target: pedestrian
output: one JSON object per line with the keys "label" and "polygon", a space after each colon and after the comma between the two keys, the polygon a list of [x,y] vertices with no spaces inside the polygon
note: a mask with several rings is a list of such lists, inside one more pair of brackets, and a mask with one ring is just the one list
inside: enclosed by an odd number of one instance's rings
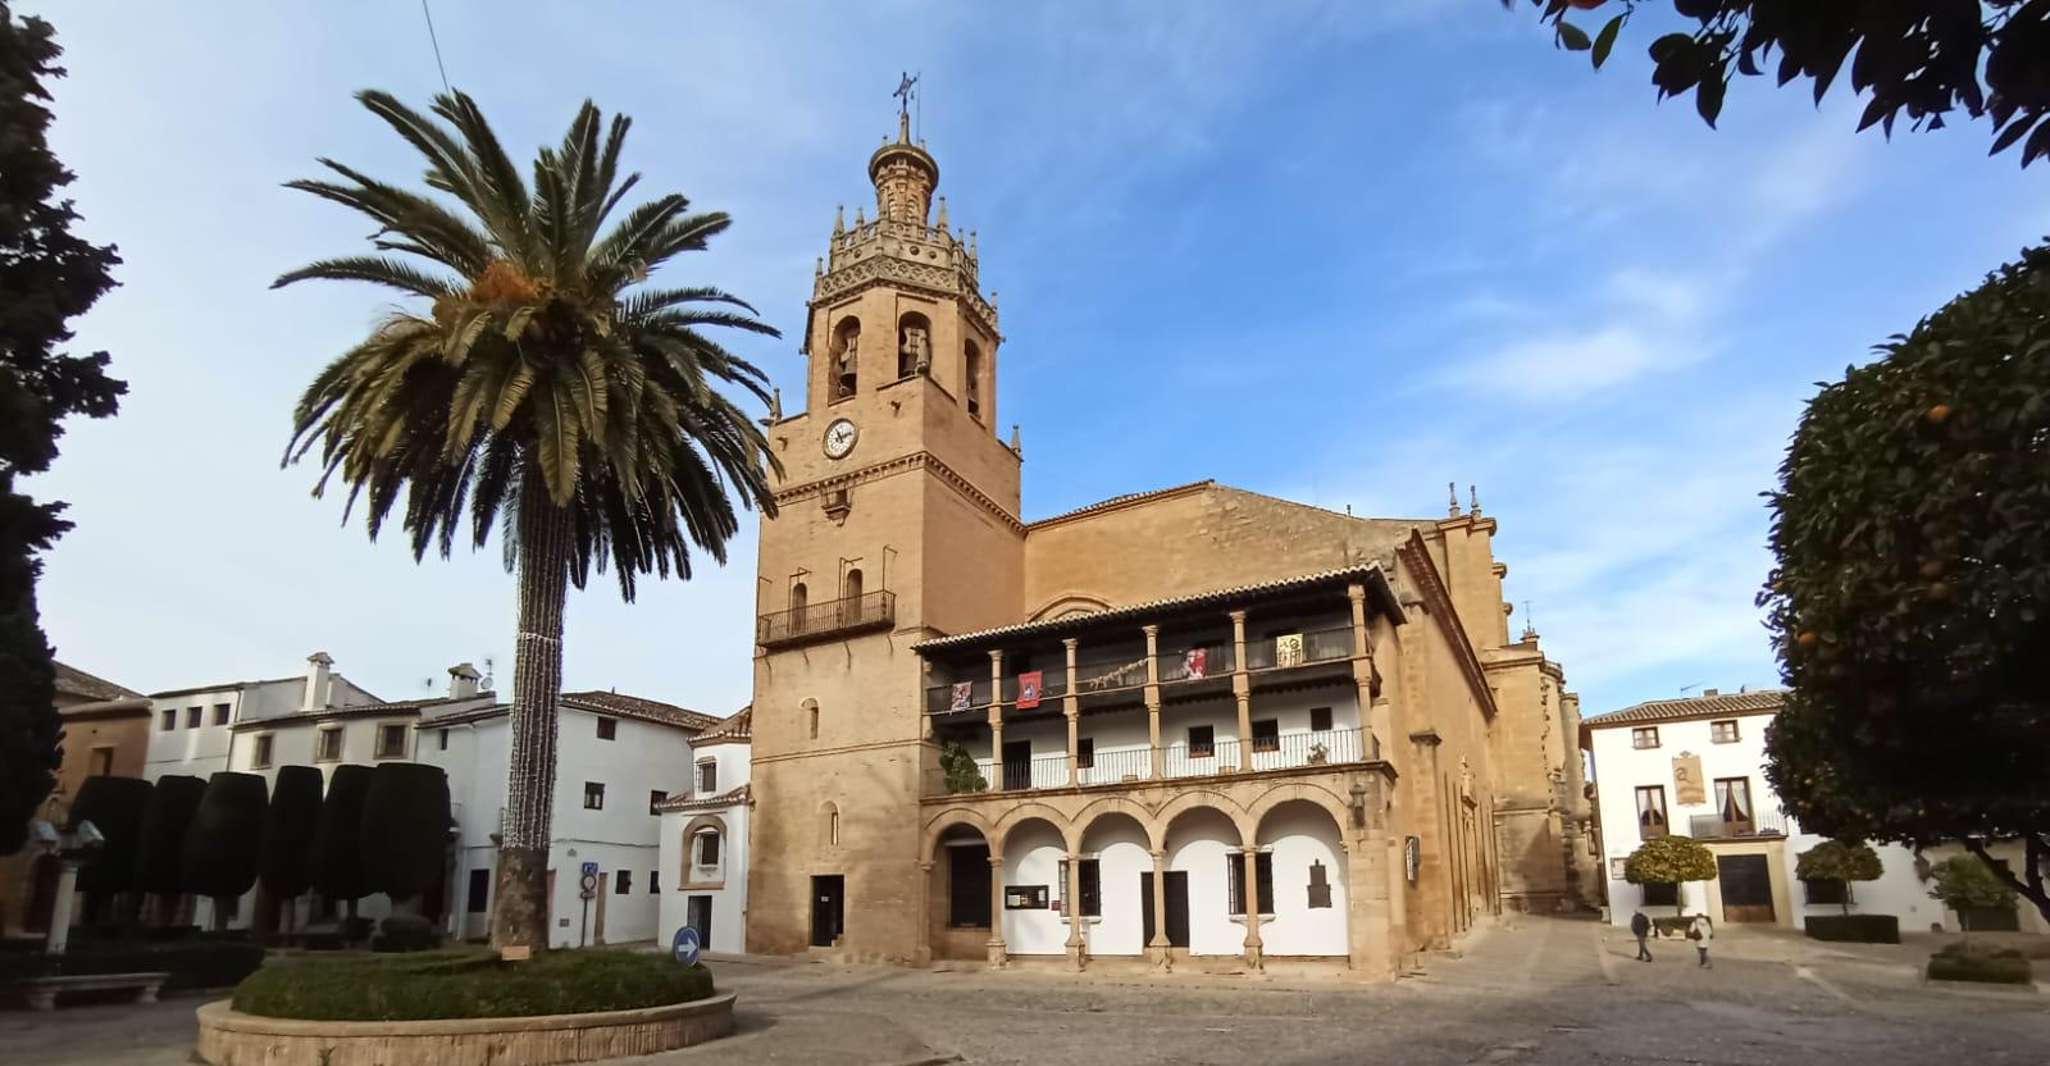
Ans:
{"label": "pedestrian", "polygon": [[1686,936],[1694,942],[1698,952],[1700,968],[1712,968],[1709,953],[1709,943],[1714,937],[1712,924],[1704,914],[1697,914],[1690,924]]}
{"label": "pedestrian", "polygon": [[1648,949],[1648,938],[1652,928],[1652,923],[1640,910],[1634,913],[1630,925],[1631,931],[1637,941],[1638,949],[1637,960],[1648,962],[1653,961]]}

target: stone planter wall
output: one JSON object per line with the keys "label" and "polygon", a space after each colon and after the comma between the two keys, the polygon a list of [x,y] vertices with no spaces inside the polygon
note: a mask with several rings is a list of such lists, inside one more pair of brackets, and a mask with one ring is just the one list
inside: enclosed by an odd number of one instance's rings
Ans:
{"label": "stone planter wall", "polygon": [[264,1017],[235,1012],[227,999],[200,1006],[197,1056],[213,1066],[377,1066],[405,1062],[435,1063],[439,1066],[543,1066],[647,1054],[688,1046],[724,1036],[733,1030],[733,993],[689,1003],[611,1012],[507,1018],[377,1022],[311,1021]]}

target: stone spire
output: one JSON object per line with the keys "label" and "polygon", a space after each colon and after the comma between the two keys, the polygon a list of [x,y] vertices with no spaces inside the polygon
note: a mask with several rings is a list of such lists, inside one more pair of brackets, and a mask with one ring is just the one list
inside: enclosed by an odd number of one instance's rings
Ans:
{"label": "stone spire", "polygon": [[845,231],[844,218],[844,205],[836,205],[836,214],[832,234],[837,237],[843,235]]}
{"label": "stone spire", "polygon": [[876,189],[879,219],[925,225],[939,177],[939,168],[930,154],[911,139],[908,113],[900,109],[898,137],[894,142],[887,142],[873,154],[868,166],[868,173]]}
{"label": "stone spire", "polygon": [[1456,488],[1456,483],[1448,481],[1448,516],[1455,518],[1460,517],[1462,513],[1460,505],[1457,499]]}

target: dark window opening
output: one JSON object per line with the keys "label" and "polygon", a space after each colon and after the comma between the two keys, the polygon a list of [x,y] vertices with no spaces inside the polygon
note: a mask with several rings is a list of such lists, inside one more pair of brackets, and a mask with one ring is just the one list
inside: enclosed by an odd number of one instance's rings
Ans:
{"label": "dark window opening", "polygon": [[1206,758],[1214,755],[1214,727],[1205,725],[1190,727],[1188,731],[1188,753],[1191,758]]}
{"label": "dark window opening", "polygon": [[1333,709],[1329,707],[1315,707],[1310,709],[1310,729],[1315,732],[1323,732],[1330,731],[1333,727]]}
{"label": "dark window opening", "polygon": [[949,926],[957,928],[988,928],[990,924],[990,892],[992,875],[987,845],[948,846],[949,898]]}
{"label": "dark window opening", "polygon": [[1279,724],[1277,719],[1264,719],[1251,722],[1253,750],[1257,752],[1271,752],[1280,750],[1279,737]]}
{"label": "dark window opening", "polygon": [[1093,738],[1079,738],[1077,745],[1077,768],[1092,768],[1094,764],[1094,745]]}
{"label": "dark window opening", "polygon": [[596,735],[598,739],[610,741],[616,739],[617,720],[605,717],[599,717],[596,721]]}
{"label": "dark window opening", "polygon": [[218,726],[229,724],[230,712],[231,708],[229,704],[214,704],[212,724]]}
{"label": "dark window opening", "polygon": [[[1230,852],[1226,857],[1229,869],[1229,915],[1242,917],[1246,912],[1243,852]],[[1263,914],[1273,914],[1273,883],[1272,854],[1268,852],[1255,852],[1256,885]]]}
{"label": "dark window opening", "polygon": [[488,908],[491,870],[477,867],[469,872],[469,882],[466,903],[466,912],[473,914],[482,914],[487,912]]}
{"label": "dark window opening", "polygon": [[631,872],[623,869],[614,872],[614,895],[628,895],[631,891]]}
{"label": "dark window opening", "polygon": [[584,787],[584,808],[592,810],[602,810],[604,805],[605,787],[603,783],[587,782]]}
{"label": "dark window opening", "polygon": [[665,790],[650,790],[649,813],[656,816],[660,813],[659,806],[668,798]]}

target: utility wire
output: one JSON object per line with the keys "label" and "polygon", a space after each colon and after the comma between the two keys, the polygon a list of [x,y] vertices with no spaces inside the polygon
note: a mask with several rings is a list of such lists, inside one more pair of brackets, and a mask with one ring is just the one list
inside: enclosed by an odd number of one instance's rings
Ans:
{"label": "utility wire", "polygon": [[443,85],[445,94],[451,92],[449,85],[430,10],[428,0],[421,0],[422,9],[441,80]]}

